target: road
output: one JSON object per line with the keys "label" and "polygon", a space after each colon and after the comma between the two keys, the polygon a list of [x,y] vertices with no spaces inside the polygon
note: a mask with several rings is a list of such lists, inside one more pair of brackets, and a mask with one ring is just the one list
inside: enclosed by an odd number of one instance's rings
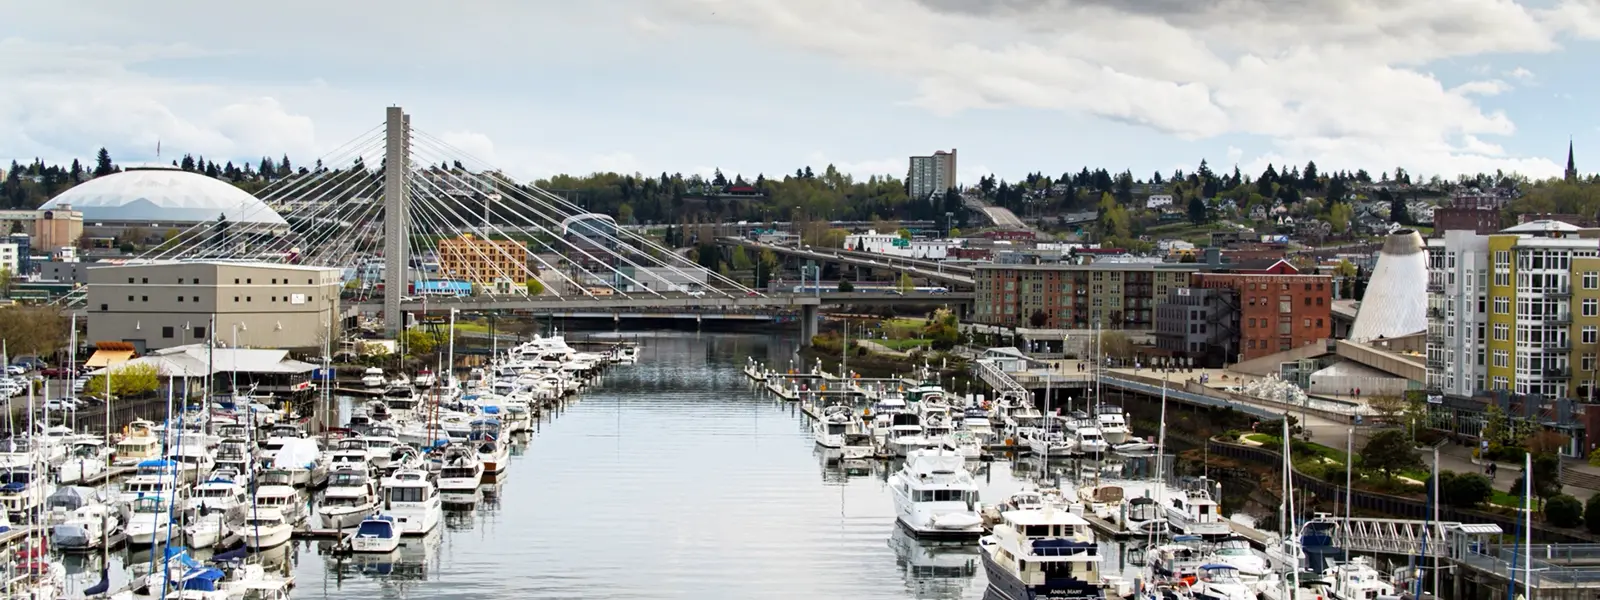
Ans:
{"label": "road", "polygon": [[990,206],[984,206],[983,211],[996,226],[1003,229],[1025,230],[1030,229],[1023,223],[1024,222],[1008,209],[1002,207]]}

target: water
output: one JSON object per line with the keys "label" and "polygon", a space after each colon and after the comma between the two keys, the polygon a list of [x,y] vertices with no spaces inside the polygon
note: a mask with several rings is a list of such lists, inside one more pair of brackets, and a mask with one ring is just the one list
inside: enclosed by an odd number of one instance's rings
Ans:
{"label": "water", "polygon": [[[397,558],[337,562],[325,554],[326,543],[296,541],[267,559],[296,576],[295,598],[519,598],[580,599],[733,598],[982,599],[987,586],[976,547],[925,546],[899,533],[885,479],[898,465],[879,465],[851,473],[825,460],[797,407],[756,393],[740,371],[747,355],[781,366],[793,350],[782,341],[758,336],[665,335],[643,339],[640,364],[613,369],[602,384],[538,426],[489,500],[473,511],[449,513],[443,531],[428,539],[409,539]],[[1021,487],[1022,471],[1038,465],[995,462],[980,467],[985,502],[1000,501]],[[1108,573],[1120,556],[1107,547]]]}

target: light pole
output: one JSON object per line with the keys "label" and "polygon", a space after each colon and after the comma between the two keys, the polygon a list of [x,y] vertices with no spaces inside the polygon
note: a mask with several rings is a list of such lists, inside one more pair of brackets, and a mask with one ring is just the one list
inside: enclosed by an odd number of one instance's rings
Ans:
{"label": "light pole", "polygon": [[236,401],[238,397],[237,389],[237,382],[238,352],[239,348],[238,339],[238,335],[241,330],[247,331],[246,325],[241,322],[237,322],[231,325],[232,333],[232,357],[231,378],[230,383],[231,387],[231,391]]}

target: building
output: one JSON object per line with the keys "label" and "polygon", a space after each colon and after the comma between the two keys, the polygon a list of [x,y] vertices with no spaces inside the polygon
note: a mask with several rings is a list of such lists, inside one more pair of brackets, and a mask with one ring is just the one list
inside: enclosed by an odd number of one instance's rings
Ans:
{"label": "building", "polygon": [[1417,231],[1407,229],[1393,231],[1385,240],[1362,297],[1349,339],[1359,343],[1369,343],[1382,339],[1404,336],[1425,331],[1428,327],[1427,307],[1428,303],[1428,255],[1425,242]]}
{"label": "building", "polygon": [[1428,241],[1428,315],[1427,342],[1428,388],[1465,397],[1486,389],[1489,300],[1489,237],[1470,230],[1452,230]]}
{"label": "building", "polygon": [[1169,291],[1187,286],[1199,265],[1172,263],[1128,263],[1124,264],[1018,264],[1014,265],[984,264],[975,265],[975,320],[979,323],[998,326],[1067,329],[1092,328],[1097,320],[1106,329],[1151,330],[1154,326],[1155,303],[1168,296]]}
{"label": "building", "polygon": [[[211,337],[232,346],[235,334],[241,346],[285,349],[322,347],[332,334],[337,339],[341,277],[340,269],[263,263],[214,262],[169,262],[89,267],[88,272],[87,308],[89,340],[130,342],[140,352],[182,345]],[[214,318],[216,331],[207,329]]]}
{"label": "building", "polygon": [[476,237],[470,234],[463,234],[456,238],[442,239],[437,242],[440,275],[446,278],[458,280],[481,286],[498,286],[505,282],[520,285],[525,283],[533,273],[528,264],[531,254],[526,244],[516,240],[493,240]]}
{"label": "building", "polygon": [[639,267],[626,265],[618,268],[607,283],[612,288],[623,293],[646,292],[687,292],[706,289],[707,285],[707,271],[696,268]]}
{"label": "building", "polygon": [[1433,219],[1435,232],[1466,231],[1482,235],[1497,232],[1501,227],[1501,214],[1499,209],[1493,207],[1458,206],[1454,207],[1439,207],[1435,209]]}
{"label": "building", "polygon": [[65,203],[54,208],[37,210],[0,210],[0,232],[10,232],[18,228],[32,239],[32,248],[42,251],[51,252],[64,248],[76,248],[84,232],[83,214]]}
{"label": "building", "polygon": [[1244,361],[1311,344],[1332,337],[1332,276],[1284,272],[1280,266],[1264,273],[1200,273],[1192,277],[1191,286],[1196,288],[1232,290],[1237,297],[1238,326],[1237,361]]}
{"label": "building", "polygon": [[1192,364],[1210,367],[1221,367],[1239,356],[1239,318],[1238,295],[1230,288],[1200,288],[1184,287],[1171,290],[1156,309],[1155,338],[1157,347],[1170,357],[1193,360]]}
{"label": "building", "polygon": [[591,271],[602,269],[609,270],[618,265],[617,253],[621,248],[618,223],[610,215],[595,213],[587,213],[567,217],[561,224],[563,242],[561,250],[570,262]]}
{"label": "building", "polygon": [[910,166],[907,179],[908,195],[916,200],[944,194],[948,190],[956,187],[957,152],[954,148],[948,152],[938,151],[930,156],[914,156],[910,158]]}
{"label": "building", "polygon": [[1147,197],[1146,208],[1153,210],[1172,206],[1174,203],[1174,196],[1167,194],[1157,194]]}
{"label": "building", "polygon": [[16,244],[10,243],[0,243],[0,270],[14,276],[20,274],[21,263],[19,259],[18,248]]}
{"label": "building", "polygon": [[43,205],[40,211],[75,211],[81,215],[81,230],[84,235],[105,240],[132,232],[143,232],[144,237],[157,238],[169,230],[182,230],[201,224],[224,220],[231,226],[243,224],[271,231],[287,230],[287,222],[274,210],[252,195],[224,181],[173,167],[147,167],[129,169],[87,181],[62,192]]}

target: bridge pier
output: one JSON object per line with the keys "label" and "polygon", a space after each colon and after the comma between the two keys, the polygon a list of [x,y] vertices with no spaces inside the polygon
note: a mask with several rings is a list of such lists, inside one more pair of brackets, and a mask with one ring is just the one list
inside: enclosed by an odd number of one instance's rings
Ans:
{"label": "bridge pier", "polygon": [[811,347],[812,340],[818,333],[818,310],[819,306],[814,304],[806,304],[800,306],[800,347]]}

